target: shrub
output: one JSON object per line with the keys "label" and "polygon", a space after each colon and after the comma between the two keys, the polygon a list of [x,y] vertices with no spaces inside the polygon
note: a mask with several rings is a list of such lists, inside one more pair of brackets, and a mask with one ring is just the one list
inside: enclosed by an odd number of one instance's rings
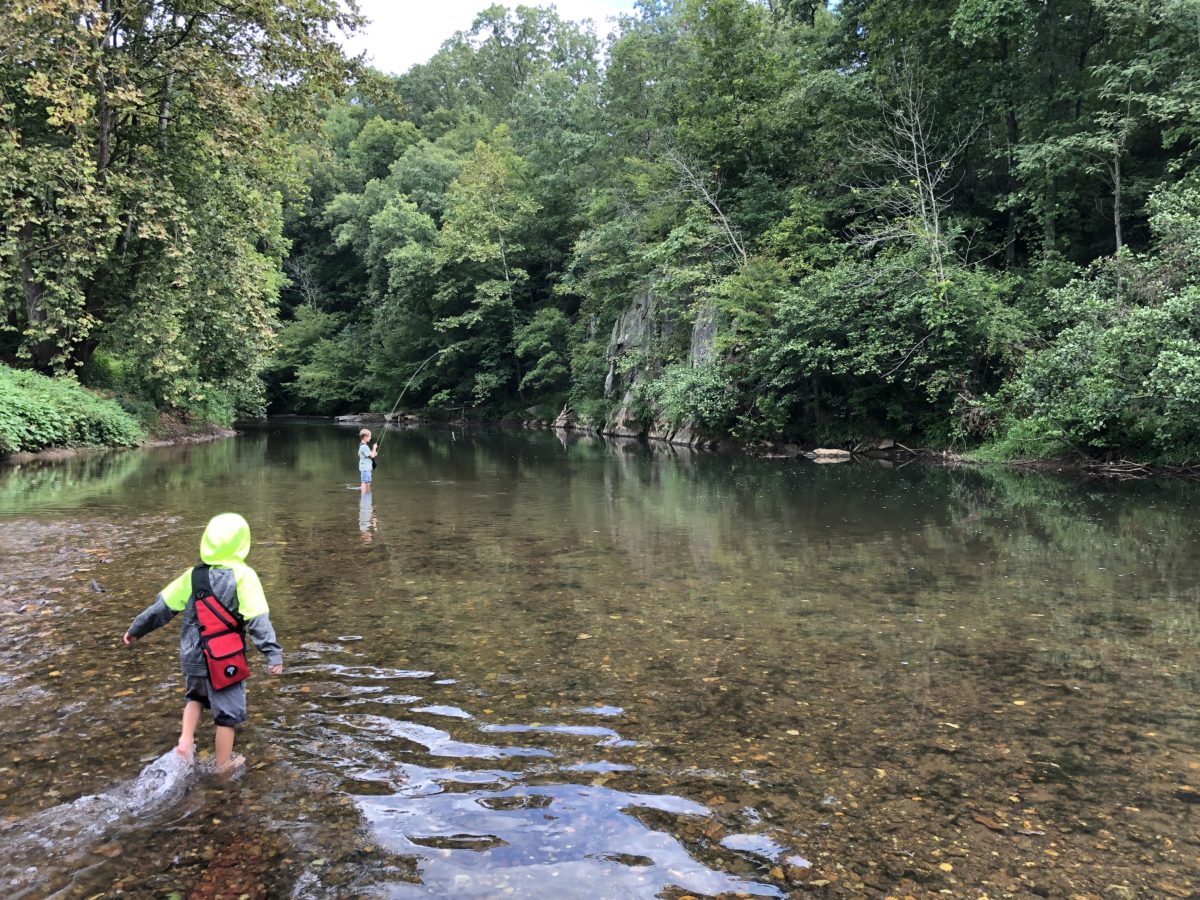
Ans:
{"label": "shrub", "polygon": [[92,355],[79,373],[80,383],[86,387],[95,390],[123,393],[137,393],[137,386],[129,373],[129,367],[126,361],[119,356],[103,349],[97,349]]}
{"label": "shrub", "polygon": [[143,432],[137,421],[115,402],[97,396],[70,379],[53,378],[0,366],[0,454],[67,446],[133,446],[143,438]]}
{"label": "shrub", "polygon": [[144,431],[152,431],[159,419],[159,411],[150,401],[129,395],[119,395],[113,398],[120,407],[140,424]]}
{"label": "shrub", "polygon": [[701,428],[710,431],[724,430],[728,427],[736,405],[737,397],[734,387],[718,366],[712,364],[697,366],[681,363],[667,367],[660,376],[640,389],[638,398],[656,417],[666,419],[673,427],[693,422]]}
{"label": "shrub", "polygon": [[613,411],[614,403],[610,400],[603,398],[593,398],[582,400],[571,404],[571,408],[575,413],[580,424],[587,427],[600,428],[607,422]]}
{"label": "shrub", "polygon": [[569,381],[570,375],[567,353],[569,325],[568,319],[560,310],[553,308],[544,308],[537,311],[528,323],[516,329],[514,336],[516,356],[525,362],[526,370],[519,384],[520,390],[537,392],[542,395],[554,395]]}
{"label": "shrub", "polygon": [[229,427],[237,416],[234,402],[227,391],[209,385],[202,393],[198,393],[190,397],[178,408],[184,415],[186,421],[194,423],[209,423]]}
{"label": "shrub", "polygon": [[1200,457],[1200,179],[1194,178],[1154,194],[1150,224],[1157,240],[1153,253],[1124,253],[1101,261],[1046,297],[1044,315],[1058,330],[1049,342],[1026,355],[1015,377],[989,400],[1001,419],[991,452],[1005,456],[1041,456],[1057,451],[1112,454],[1132,453],[1143,459],[1170,462],[1192,461]]}

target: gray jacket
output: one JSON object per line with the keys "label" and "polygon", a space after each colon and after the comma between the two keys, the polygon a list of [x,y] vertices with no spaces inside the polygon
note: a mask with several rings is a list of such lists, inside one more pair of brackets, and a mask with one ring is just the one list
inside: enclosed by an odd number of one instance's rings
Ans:
{"label": "gray jacket", "polygon": [[[202,652],[195,603],[190,594],[183,612],[180,639],[180,657],[182,672],[186,675],[208,675],[208,669]],[[246,620],[246,632],[257,649],[267,657],[268,665],[280,665],[283,661],[283,654],[267,612]],[[168,623],[179,613],[168,605],[161,592],[154,603],[137,616],[128,630],[131,636],[139,638]],[[210,567],[209,580],[215,598],[230,612],[238,610],[237,586],[233,570],[222,567]]]}

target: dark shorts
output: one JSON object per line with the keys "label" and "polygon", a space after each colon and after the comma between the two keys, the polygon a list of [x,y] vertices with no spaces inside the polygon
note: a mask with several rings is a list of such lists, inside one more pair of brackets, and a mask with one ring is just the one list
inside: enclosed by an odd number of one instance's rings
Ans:
{"label": "dark shorts", "polygon": [[213,690],[209,678],[205,676],[185,675],[185,701],[197,701],[212,712],[215,725],[233,727],[245,722],[247,718],[246,686],[244,681],[219,691]]}

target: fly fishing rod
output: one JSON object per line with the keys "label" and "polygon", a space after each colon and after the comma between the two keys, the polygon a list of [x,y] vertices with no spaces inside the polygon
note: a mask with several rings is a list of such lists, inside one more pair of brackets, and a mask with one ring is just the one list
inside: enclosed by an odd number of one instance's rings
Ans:
{"label": "fly fishing rod", "polygon": [[391,410],[385,418],[385,425],[381,432],[379,441],[376,444],[376,449],[382,442],[383,438],[386,433],[386,424],[391,421],[397,409],[405,394],[415,378],[425,366],[437,356],[450,348],[443,348],[436,351],[423,361],[410,377],[401,392]]}

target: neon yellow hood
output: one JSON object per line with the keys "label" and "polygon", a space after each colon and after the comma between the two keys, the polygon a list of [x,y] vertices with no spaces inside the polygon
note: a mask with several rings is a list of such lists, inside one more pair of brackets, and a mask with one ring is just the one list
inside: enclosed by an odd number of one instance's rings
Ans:
{"label": "neon yellow hood", "polygon": [[251,535],[249,525],[241,515],[234,513],[223,513],[210,520],[201,539],[200,550],[200,557],[208,565],[226,565],[244,562],[251,546]]}

